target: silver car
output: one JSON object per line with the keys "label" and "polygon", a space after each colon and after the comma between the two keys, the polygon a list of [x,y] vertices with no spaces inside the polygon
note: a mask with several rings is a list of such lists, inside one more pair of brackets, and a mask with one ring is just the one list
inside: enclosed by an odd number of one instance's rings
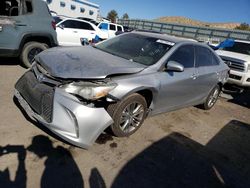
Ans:
{"label": "silver car", "polygon": [[51,49],[41,53],[36,58],[31,69],[23,75],[15,85],[15,95],[22,107],[31,118],[39,122],[67,141],[78,146],[86,148],[92,144],[102,132],[109,128],[115,136],[122,137],[131,135],[140,127],[146,117],[190,106],[199,105],[208,110],[213,107],[219,95],[222,86],[228,78],[228,68],[216,54],[208,46],[188,40],[161,34],[142,32],[133,32],[124,34],[93,46],[58,48]]}

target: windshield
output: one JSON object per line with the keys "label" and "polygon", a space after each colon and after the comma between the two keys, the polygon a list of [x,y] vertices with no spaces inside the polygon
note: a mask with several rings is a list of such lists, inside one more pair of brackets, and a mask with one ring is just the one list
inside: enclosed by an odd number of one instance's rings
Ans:
{"label": "windshield", "polygon": [[101,50],[106,52],[126,59],[135,62],[148,66],[153,64],[157,62],[174,44],[174,43],[160,39],[157,38],[140,35],[140,34],[131,33],[129,34],[124,34],[106,41],[96,45],[95,47]]}
{"label": "windshield", "polygon": [[238,42],[234,42],[234,45],[230,47],[226,47],[222,48],[222,50],[227,51],[239,53],[243,54],[250,55],[250,44],[246,43]]}

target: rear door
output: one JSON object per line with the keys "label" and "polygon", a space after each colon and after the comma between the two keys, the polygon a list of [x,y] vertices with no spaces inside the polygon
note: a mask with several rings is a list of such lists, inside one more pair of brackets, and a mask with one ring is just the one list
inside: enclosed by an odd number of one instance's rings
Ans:
{"label": "rear door", "polygon": [[217,58],[211,51],[211,50],[205,47],[201,46],[196,46],[195,49],[195,55],[196,53],[195,62],[196,60],[197,77],[199,82],[199,86],[196,90],[201,94],[200,98],[206,98],[214,86],[218,83],[219,72],[219,62]]}
{"label": "rear door", "polygon": [[156,109],[156,113],[169,111],[198,103],[197,102],[199,97],[199,93],[197,91],[198,86],[199,88],[199,83],[197,79],[197,71],[195,67],[194,60],[195,55],[194,52],[194,45],[184,45],[179,47],[167,61],[167,62],[172,61],[178,62],[184,66],[184,71],[182,72],[167,71],[159,73],[159,78],[161,82],[160,93],[159,91],[158,97],[155,108]]}
{"label": "rear door", "polygon": [[109,27],[109,37],[115,37],[116,35],[115,34],[117,30],[116,25],[115,24],[111,24],[110,22]]}
{"label": "rear door", "polygon": [[107,33],[108,36],[107,36],[109,39],[109,24],[107,23],[100,23],[98,26],[98,27],[102,32]]}
{"label": "rear door", "polygon": [[80,21],[78,23],[78,28],[79,28],[78,32],[80,40],[81,39],[88,39],[86,40],[90,41],[95,38],[96,34],[96,33],[95,29],[91,26],[92,25],[86,22]]}

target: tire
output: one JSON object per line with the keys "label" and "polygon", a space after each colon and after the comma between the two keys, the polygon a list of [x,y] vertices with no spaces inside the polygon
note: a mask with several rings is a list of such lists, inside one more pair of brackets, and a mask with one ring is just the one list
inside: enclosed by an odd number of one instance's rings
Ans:
{"label": "tire", "polygon": [[201,105],[202,109],[206,110],[210,110],[215,104],[219,96],[221,91],[221,87],[218,85],[216,85],[209,94],[204,104]]}
{"label": "tire", "polygon": [[[131,95],[130,95],[123,100],[117,103],[109,105],[107,109],[108,112],[112,118],[113,118],[114,122],[110,127],[113,134],[118,137],[126,137],[131,135],[137,131],[144,121],[145,117],[146,117],[147,105],[146,101],[144,97],[136,93],[135,93]],[[132,109],[134,109],[134,113],[132,113]]]}
{"label": "tire", "polygon": [[36,55],[45,50],[49,48],[47,44],[36,42],[29,42],[25,44],[22,50],[20,58],[22,63],[23,63],[24,66],[28,68],[31,67],[32,63],[33,60]]}

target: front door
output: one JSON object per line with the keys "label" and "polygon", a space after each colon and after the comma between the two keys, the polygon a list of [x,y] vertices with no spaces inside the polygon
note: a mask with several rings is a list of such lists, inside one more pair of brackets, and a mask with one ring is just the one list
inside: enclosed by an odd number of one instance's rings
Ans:
{"label": "front door", "polygon": [[197,103],[200,94],[196,92],[196,88],[200,86],[199,85],[197,74],[197,71],[194,64],[194,45],[185,45],[180,47],[179,47],[167,61],[167,62],[172,61],[178,62],[184,66],[184,71],[182,72],[167,71],[159,73],[159,80],[161,80],[161,84],[156,104],[155,105],[155,113],[159,113],[178,109],[187,106]]}

